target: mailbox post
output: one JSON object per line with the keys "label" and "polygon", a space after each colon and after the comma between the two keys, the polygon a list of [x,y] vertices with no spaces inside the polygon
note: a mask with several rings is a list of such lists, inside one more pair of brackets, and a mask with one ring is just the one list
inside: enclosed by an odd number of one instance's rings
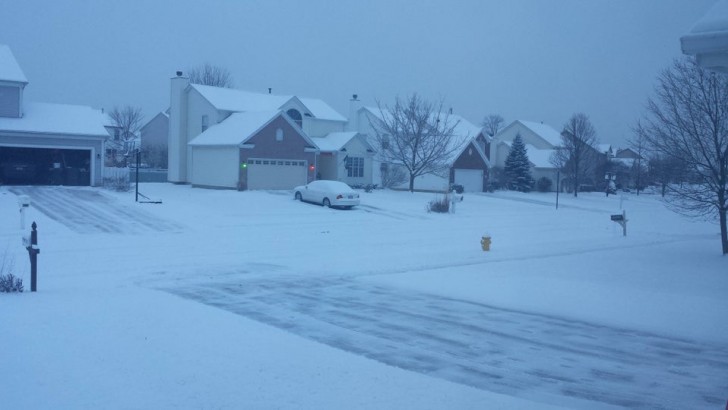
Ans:
{"label": "mailbox post", "polygon": [[37,245],[37,225],[34,221],[31,226],[32,229],[30,237],[30,242],[26,248],[29,254],[31,267],[31,292],[36,292],[37,288],[37,255],[41,252]]}
{"label": "mailbox post", "polygon": [[26,195],[19,195],[18,198],[18,203],[20,214],[20,230],[25,229],[25,214],[30,205],[30,197]]}
{"label": "mailbox post", "polygon": [[622,214],[615,214],[611,215],[611,220],[621,225],[623,229],[623,236],[627,236],[627,226],[626,211],[623,210]]}

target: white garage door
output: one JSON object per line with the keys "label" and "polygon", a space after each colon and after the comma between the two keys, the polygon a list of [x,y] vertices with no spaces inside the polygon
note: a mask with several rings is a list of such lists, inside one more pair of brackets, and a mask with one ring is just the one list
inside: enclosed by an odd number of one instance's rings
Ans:
{"label": "white garage door", "polygon": [[459,169],[455,169],[454,176],[454,183],[458,184],[463,186],[465,192],[483,192],[483,170]]}
{"label": "white garage door", "polygon": [[291,189],[299,185],[303,185],[307,183],[307,162],[302,160],[255,159],[249,159],[247,168],[248,178],[248,189],[254,190],[267,189]]}

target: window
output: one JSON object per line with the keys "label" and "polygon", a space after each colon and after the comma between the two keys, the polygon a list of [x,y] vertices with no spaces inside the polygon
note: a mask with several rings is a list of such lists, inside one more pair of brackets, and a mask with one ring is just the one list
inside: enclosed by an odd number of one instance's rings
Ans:
{"label": "window", "polygon": [[389,136],[388,134],[384,134],[381,141],[382,149],[385,150],[389,149],[390,144],[389,141]]}
{"label": "window", "polygon": [[208,117],[207,115],[202,115],[201,122],[201,132],[203,132],[207,129],[209,124],[207,123],[209,122]]}
{"label": "window", "polygon": [[364,158],[358,157],[347,157],[345,167],[347,169],[347,173],[348,177],[357,177],[359,178],[364,176]]}
{"label": "window", "polygon": [[285,113],[300,127],[298,128],[302,128],[302,116],[300,112],[298,110],[294,109],[290,109]]}
{"label": "window", "polygon": [[283,131],[281,128],[277,128],[279,129],[276,129],[276,141],[280,141],[279,142],[283,140]]}

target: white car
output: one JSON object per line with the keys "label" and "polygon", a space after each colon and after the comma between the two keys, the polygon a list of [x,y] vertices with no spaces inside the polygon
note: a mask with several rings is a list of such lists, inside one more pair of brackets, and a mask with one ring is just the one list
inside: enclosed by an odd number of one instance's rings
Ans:
{"label": "white car", "polygon": [[342,207],[347,209],[360,204],[359,194],[346,184],[342,182],[329,180],[318,180],[305,185],[294,188],[294,196],[296,200],[320,204],[326,207]]}

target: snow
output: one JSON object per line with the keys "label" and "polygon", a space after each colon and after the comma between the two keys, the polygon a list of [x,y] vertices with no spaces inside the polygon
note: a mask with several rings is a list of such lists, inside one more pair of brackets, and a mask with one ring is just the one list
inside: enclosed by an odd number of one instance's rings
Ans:
{"label": "snow", "polygon": [[554,129],[550,126],[545,124],[536,122],[519,120],[519,122],[531,130],[550,144],[555,147],[561,145],[561,137],[559,132]]}
{"label": "snow", "polygon": [[18,82],[23,83],[29,83],[8,45],[0,44],[0,81]]}
{"label": "snow", "polygon": [[[205,190],[170,184],[141,184],[140,193],[163,200],[162,205],[134,204],[134,193],[119,193],[90,188],[41,187],[0,187],[0,244],[29,288],[28,259],[20,238],[16,195],[29,194],[32,202],[25,220],[38,222],[40,255],[38,293],[0,294],[0,315],[3,407],[16,408],[140,408],[550,408],[608,408],[618,406],[653,408],[720,408],[725,405],[725,381],[728,374],[728,310],[726,260],[720,253],[718,227],[712,223],[690,220],[668,211],[655,195],[561,195],[559,210],[554,209],[554,194],[467,194],[454,214],[428,214],[424,207],[435,195],[381,190],[360,194],[362,205],[346,212],[294,201],[291,192]],[[628,236],[608,216],[623,212],[627,210]],[[479,240],[486,231],[492,238],[491,252],[482,252]]]}
{"label": "snow", "polygon": [[[253,111],[268,111],[281,109],[288,101],[298,97],[290,96],[283,96],[251,92],[228,88],[192,84],[189,86],[196,90],[218,110],[238,112]],[[298,98],[311,113],[316,118],[325,120],[340,121],[345,121],[347,120],[327,104],[321,100],[310,98]]]}
{"label": "snow", "polygon": [[525,144],[527,149],[527,154],[530,162],[534,164],[535,167],[540,168],[554,168],[554,167],[550,160],[554,150],[549,150],[539,149],[530,144]]}
{"label": "snow", "polygon": [[690,31],[690,34],[698,35],[701,34],[722,33],[728,31],[728,0],[718,0],[711,8],[693,27]]}
{"label": "snow", "polygon": [[333,132],[328,134],[324,137],[312,137],[312,139],[322,152],[331,152],[338,151],[342,148],[353,138],[357,135],[357,132]]}
{"label": "snow", "polygon": [[189,145],[198,146],[236,146],[241,144],[274,119],[281,114],[281,111],[257,111],[253,112],[232,113],[228,118],[221,122],[210,127],[189,142]]}
{"label": "snow", "polygon": [[99,110],[86,106],[44,103],[27,103],[23,104],[23,118],[15,118],[0,117],[0,131],[55,134],[68,135],[77,135],[108,138],[109,135],[104,126],[108,117]]}

